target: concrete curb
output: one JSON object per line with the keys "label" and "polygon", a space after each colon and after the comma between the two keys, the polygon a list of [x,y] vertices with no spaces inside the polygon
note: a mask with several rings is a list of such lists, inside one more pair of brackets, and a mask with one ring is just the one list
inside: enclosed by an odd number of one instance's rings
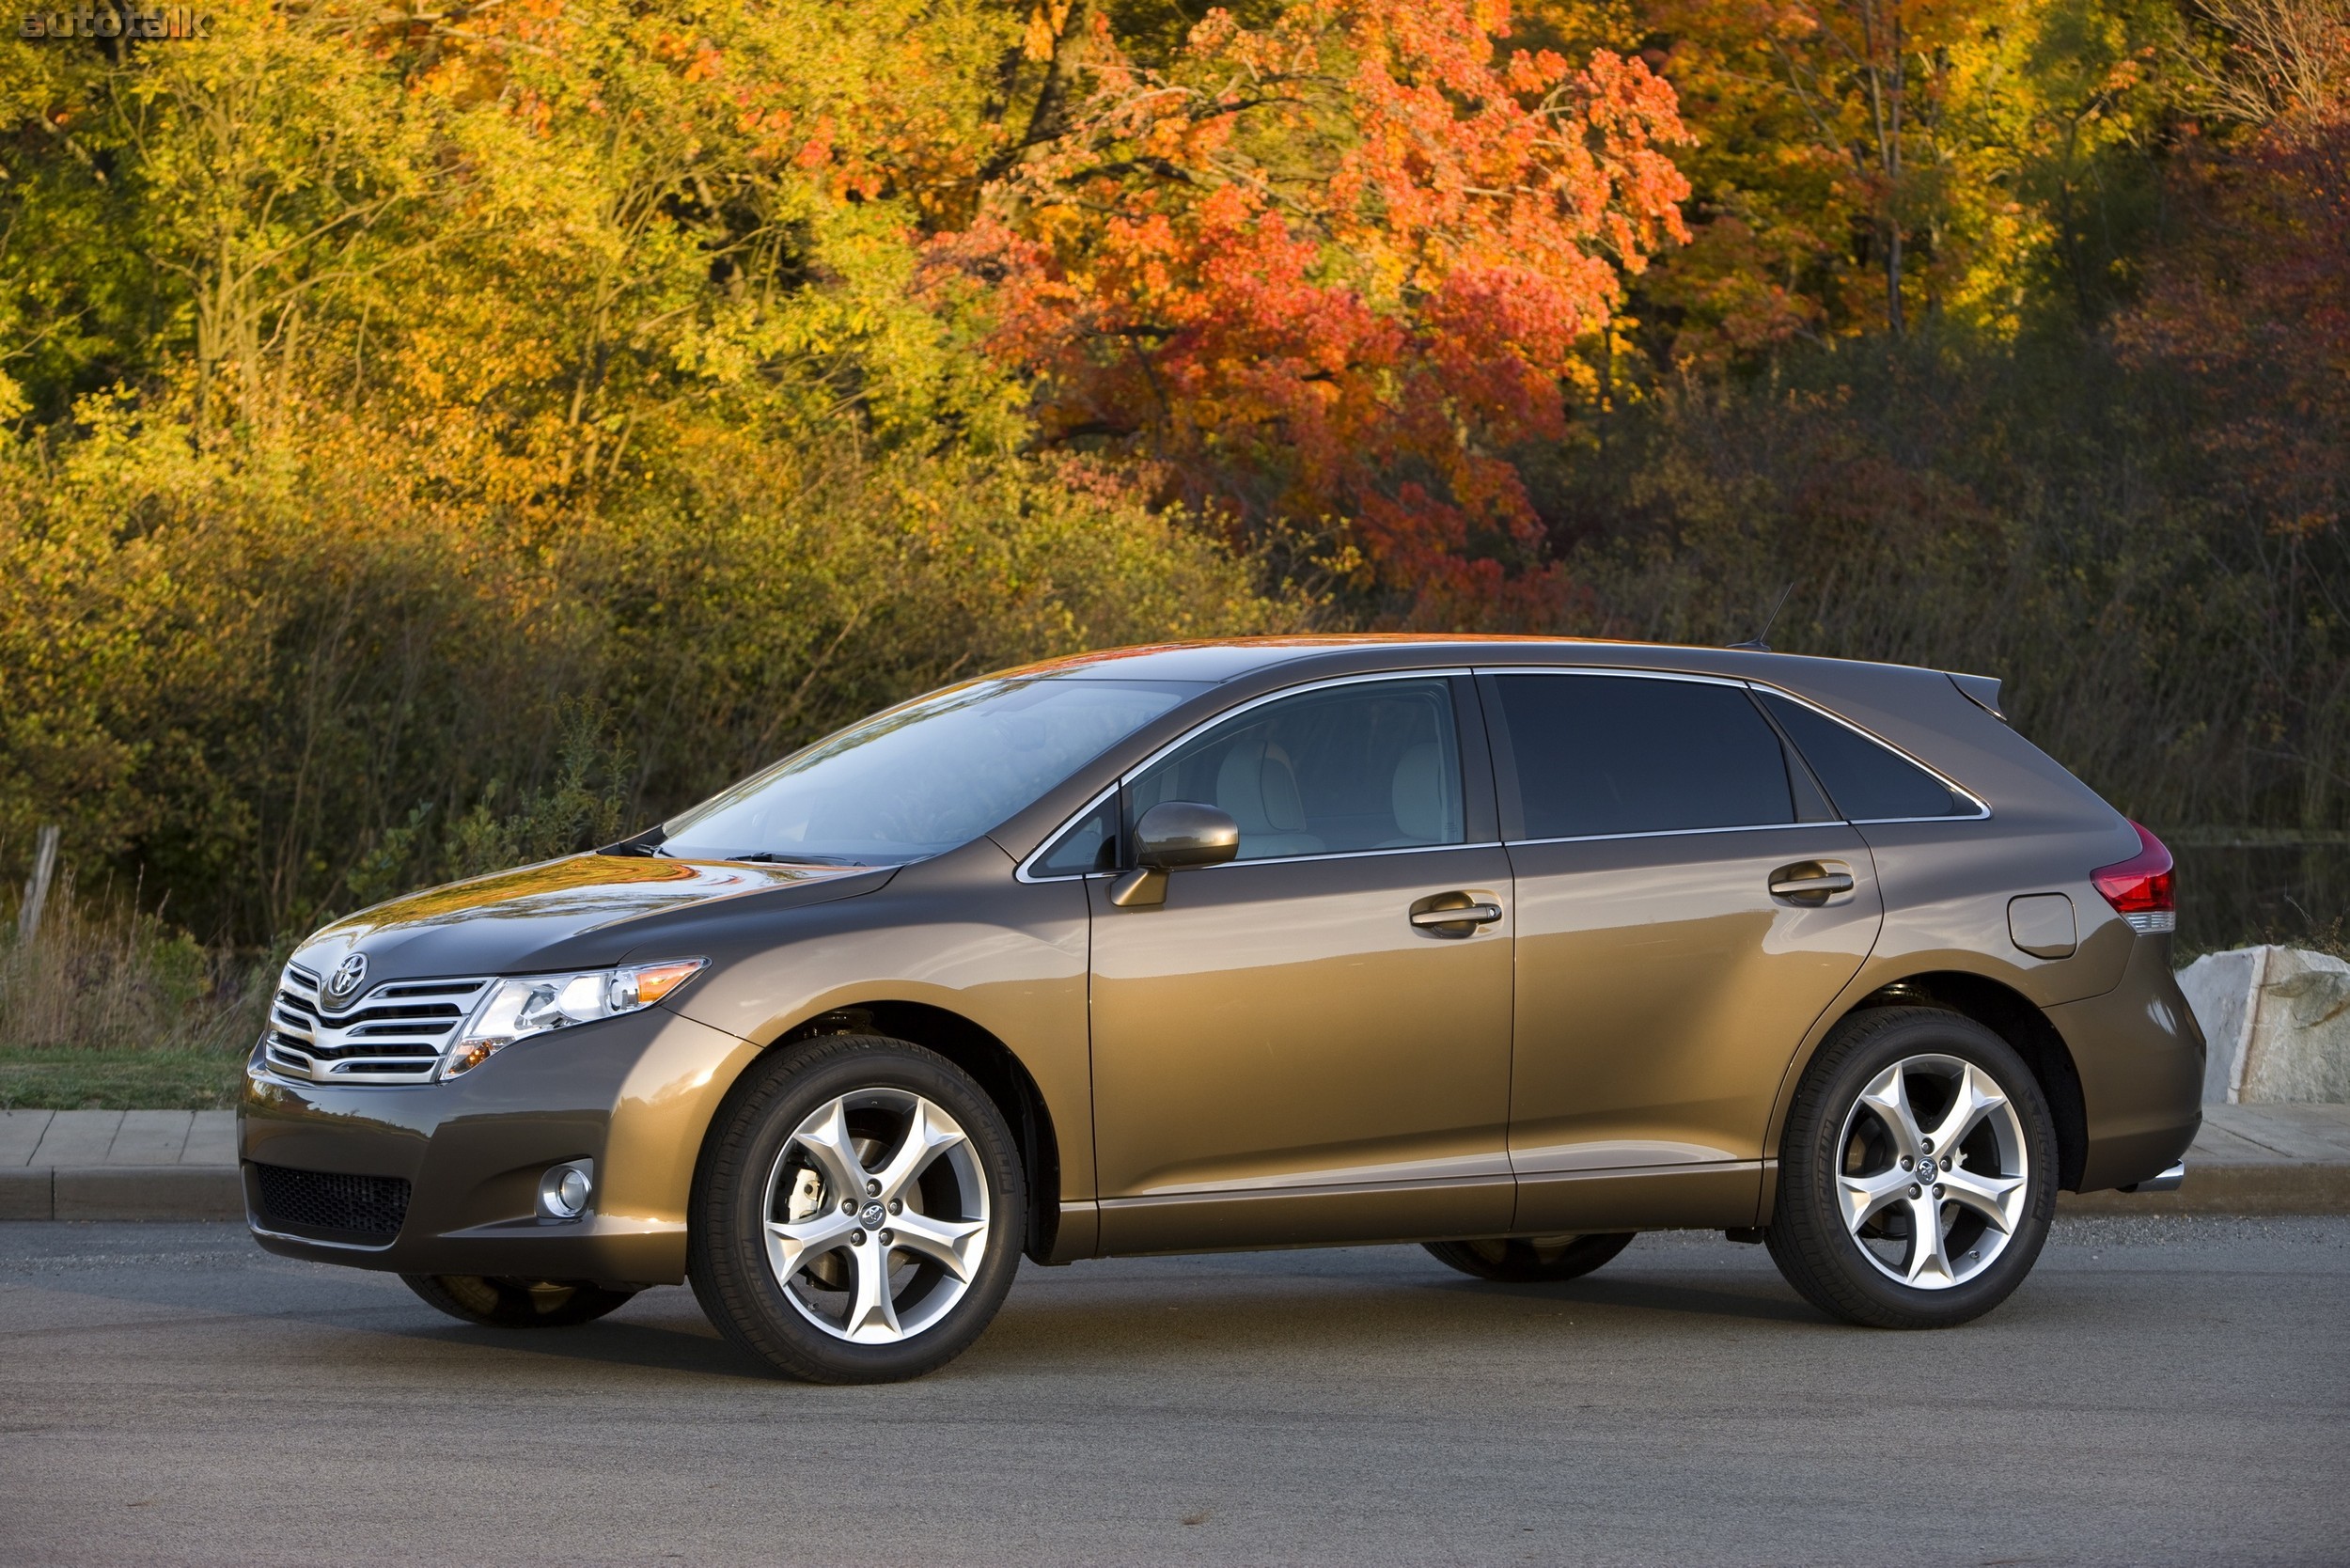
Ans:
{"label": "concrete curb", "polygon": [[2310,1161],[2196,1165],[2190,1157],[2186,1180],[2180,1188],[2170,1193],[2136,1194],[2114,1191],[2060,1195],[2059,1213],[2122,1214],[2336,1215],[2350,1213],[2350,1163]]}
{"label": "concrete curb", "polygon": [[[243,1186],[238,1167],[112,1166],[0,1169],[0,1220],[185,1221],[242,1219],[244,1215]],[[2182,1188],[2163,1195],[2113,1192],[2060,1195],[2060,1214],[2350,1215],[2350,1162],[2298,1161],[2272,1164],[2232,1163],[2191,1166]]]}
{"label": "concrete curb", "polygon": [[0,1220],[181,1221],[241,1219],[245,1214],[243,1180],[238,1167],[125,1166],[0,1168]]}

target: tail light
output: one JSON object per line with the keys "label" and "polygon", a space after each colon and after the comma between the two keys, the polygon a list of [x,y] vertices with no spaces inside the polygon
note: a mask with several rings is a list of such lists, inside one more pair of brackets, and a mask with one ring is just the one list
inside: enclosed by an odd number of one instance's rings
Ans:
{"label": "tail light", "polygon": [[2092,881],[2107,902],[2138,933],[2172,932],[2176,925],[2172,856],[2170,851],[2143,825],[2132,823],[2140,842],[2140,852],[2130,859],[2092,871]]}

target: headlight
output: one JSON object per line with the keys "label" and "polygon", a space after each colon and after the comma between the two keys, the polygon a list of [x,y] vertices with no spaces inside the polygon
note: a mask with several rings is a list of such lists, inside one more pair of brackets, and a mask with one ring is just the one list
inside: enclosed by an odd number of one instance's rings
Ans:
{"label": "headlight", "polygon": [[468,1020],[444,1059],[439,1076],[445,1080],[468,1071],[511,1042],[579,1024],[643,1010],[680,988],[706,964],[706,959],[692,959],[591,971],[497,980]]}

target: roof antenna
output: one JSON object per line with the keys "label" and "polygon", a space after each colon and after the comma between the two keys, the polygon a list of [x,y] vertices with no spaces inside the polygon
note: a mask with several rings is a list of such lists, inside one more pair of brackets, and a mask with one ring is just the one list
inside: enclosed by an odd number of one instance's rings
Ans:
{"label": "roof antenna", "polygon": [[1765,639],[1792,593],[1796,580],[1791,580],[1762,628],[1753,638],[1727,645],[1731,650],[1764,652],[1772,651]]}

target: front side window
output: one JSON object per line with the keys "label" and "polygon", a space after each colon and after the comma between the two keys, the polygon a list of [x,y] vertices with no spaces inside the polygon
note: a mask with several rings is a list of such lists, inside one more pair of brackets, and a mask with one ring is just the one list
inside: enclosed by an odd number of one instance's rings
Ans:
{"label": "front side window", "polygon": [[1114,744],[1204,688],[1199,682],[1056,677],[981,680],[917,699],[821,741],[667,823],[658,853],[682,858],[766,860],[872,865],[901,864],[959,847],[1006,821]]}
{"label": "front side window", "polygon": [[1509,674],[1492,678],[1514,769],[1522,821],[1516,831],[1528,840],[1775,825],[1797,821],[1785,755],[1778,738],[1741,687],[1684,681],[1559,673]]}
{"label": "front side window", "polygon": [[1307,692],[1252,708],[1209,729],[1140,775],[1125,792],[1129,823],[1162,801],[1192,801],[1217,806],[1241,827],[1239,860],[1459,844],[1465,841],[1462,776],[1449,682],[1440,678],[1358,682]]}

